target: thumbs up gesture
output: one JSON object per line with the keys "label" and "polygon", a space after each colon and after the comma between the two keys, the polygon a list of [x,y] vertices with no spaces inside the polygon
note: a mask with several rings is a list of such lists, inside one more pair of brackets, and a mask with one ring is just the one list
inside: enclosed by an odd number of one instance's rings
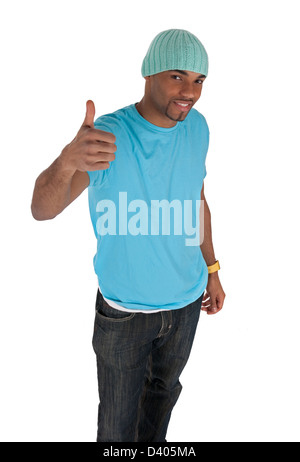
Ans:
{"label": "thumbs up gesture", "polygon": [[109,161],[114,161],[117,148],[115,144],[116,138],[113,134],[94,128],[95,108],[93,101],[88,100],[86,104],[86,114],[82,125],[73,141],[64,148],[60,156],[64,163],[65,168],[75,173],[76,170],[85,172],[87,171],[104,170],[110,167]]}

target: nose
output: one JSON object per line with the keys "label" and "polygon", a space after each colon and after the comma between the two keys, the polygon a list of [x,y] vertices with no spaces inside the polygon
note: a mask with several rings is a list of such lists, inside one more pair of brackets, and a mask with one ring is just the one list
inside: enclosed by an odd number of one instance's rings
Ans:
{"label": "nose", "polygon": [[193,83],[187,82],[185,82],[181,87],[180,96],[181,94],[182,98],[190,99],[194,99],[195,94],[194,90],[194,86]]}

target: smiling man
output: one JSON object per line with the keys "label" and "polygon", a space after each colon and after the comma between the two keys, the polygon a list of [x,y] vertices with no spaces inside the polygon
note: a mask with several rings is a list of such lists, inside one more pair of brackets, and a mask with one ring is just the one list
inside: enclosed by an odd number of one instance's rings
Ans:
{"label": "smiling man", "polygon": [[[97,359],[99,394],[100,395],[97,442],[164,442],[172,410],[182,390],[179,378],[189,358],[201,310],[214,315],[222,309],[225,296],[218,275],[219,264],[215,257],[212,240],[210,213],[204,193],[205,164],[209,141],[209,130],[204,116],[193,107],[200,97],[208,69],[208,56],[202,44],[190,31],[172,29],[159,33],[152,42],[142,64],[142,74],[145,79],[145,93],[140,102],[100,117],[95,121],[95,107],[92,101],[87,102],[85,119],[73,141],[64,148],[58,158],[36,180],[32,202],[32,215],[38,220],[51,219],[58,215],[87,188],[91,219],[97,241],[97,251],[93,262],[98,281],[93,344]],[[202,238],[198,239],[198,226],[204,230]]]}
{"label": "smiling man", "polygon": [[202,89],[202,84],[207,76],[194,72],[190,72],[177,69],[177,70],[166,71],[150,76],[146,76],[145,96],[137,106],[138,112],[153,124],[167,128],[173,127],[179,121],[183,121],[186,117],[193,106],[197,102],[200,97]]}

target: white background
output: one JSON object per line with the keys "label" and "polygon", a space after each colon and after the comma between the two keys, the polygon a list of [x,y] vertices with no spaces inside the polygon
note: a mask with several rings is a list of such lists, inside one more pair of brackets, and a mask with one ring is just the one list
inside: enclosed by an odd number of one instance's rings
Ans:
{"label": "white background", "polygon": [[121,1],[19,1],[1,2],[0,20],[1,48],[1,272],[0,365],[0,440],[10,442],[95,442],[98,398],[95,359],[91,344],[97,283],[92,264],[96,243],[88,212],[87,191],[55,220],[37,223],[31,216],[30,205],[35,178],[60,154],[62,148],[73,139],[84,118],[86,99],[95,101],[96,117],[138,101],[143,97],[144,81],[140,72],[142,60],[151,41],[158,32],[171,28],[187,29],[199,37],[209,53],[210,68],[197,109],[205,115],[210,128],[211,140],[207,161],[206,195],[212,214],[213,236],[216,255],[221,264],[220,278],[227,296],[223,311],[215,316],[202,314],[191,358],[182,376],[183,392],[173,413],[168,434],[169,442],[300,441],[299,360],[299,204],[299,25],[296,1],[257,0]]}

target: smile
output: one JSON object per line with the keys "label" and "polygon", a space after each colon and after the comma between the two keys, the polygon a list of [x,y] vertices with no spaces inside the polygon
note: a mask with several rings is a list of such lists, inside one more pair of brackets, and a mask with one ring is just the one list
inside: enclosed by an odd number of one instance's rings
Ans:
{"label": "smile", "polygon": [[182,112],[188,112],[192,105],[191,103],[178,102],[174,101],[175,106]]}

